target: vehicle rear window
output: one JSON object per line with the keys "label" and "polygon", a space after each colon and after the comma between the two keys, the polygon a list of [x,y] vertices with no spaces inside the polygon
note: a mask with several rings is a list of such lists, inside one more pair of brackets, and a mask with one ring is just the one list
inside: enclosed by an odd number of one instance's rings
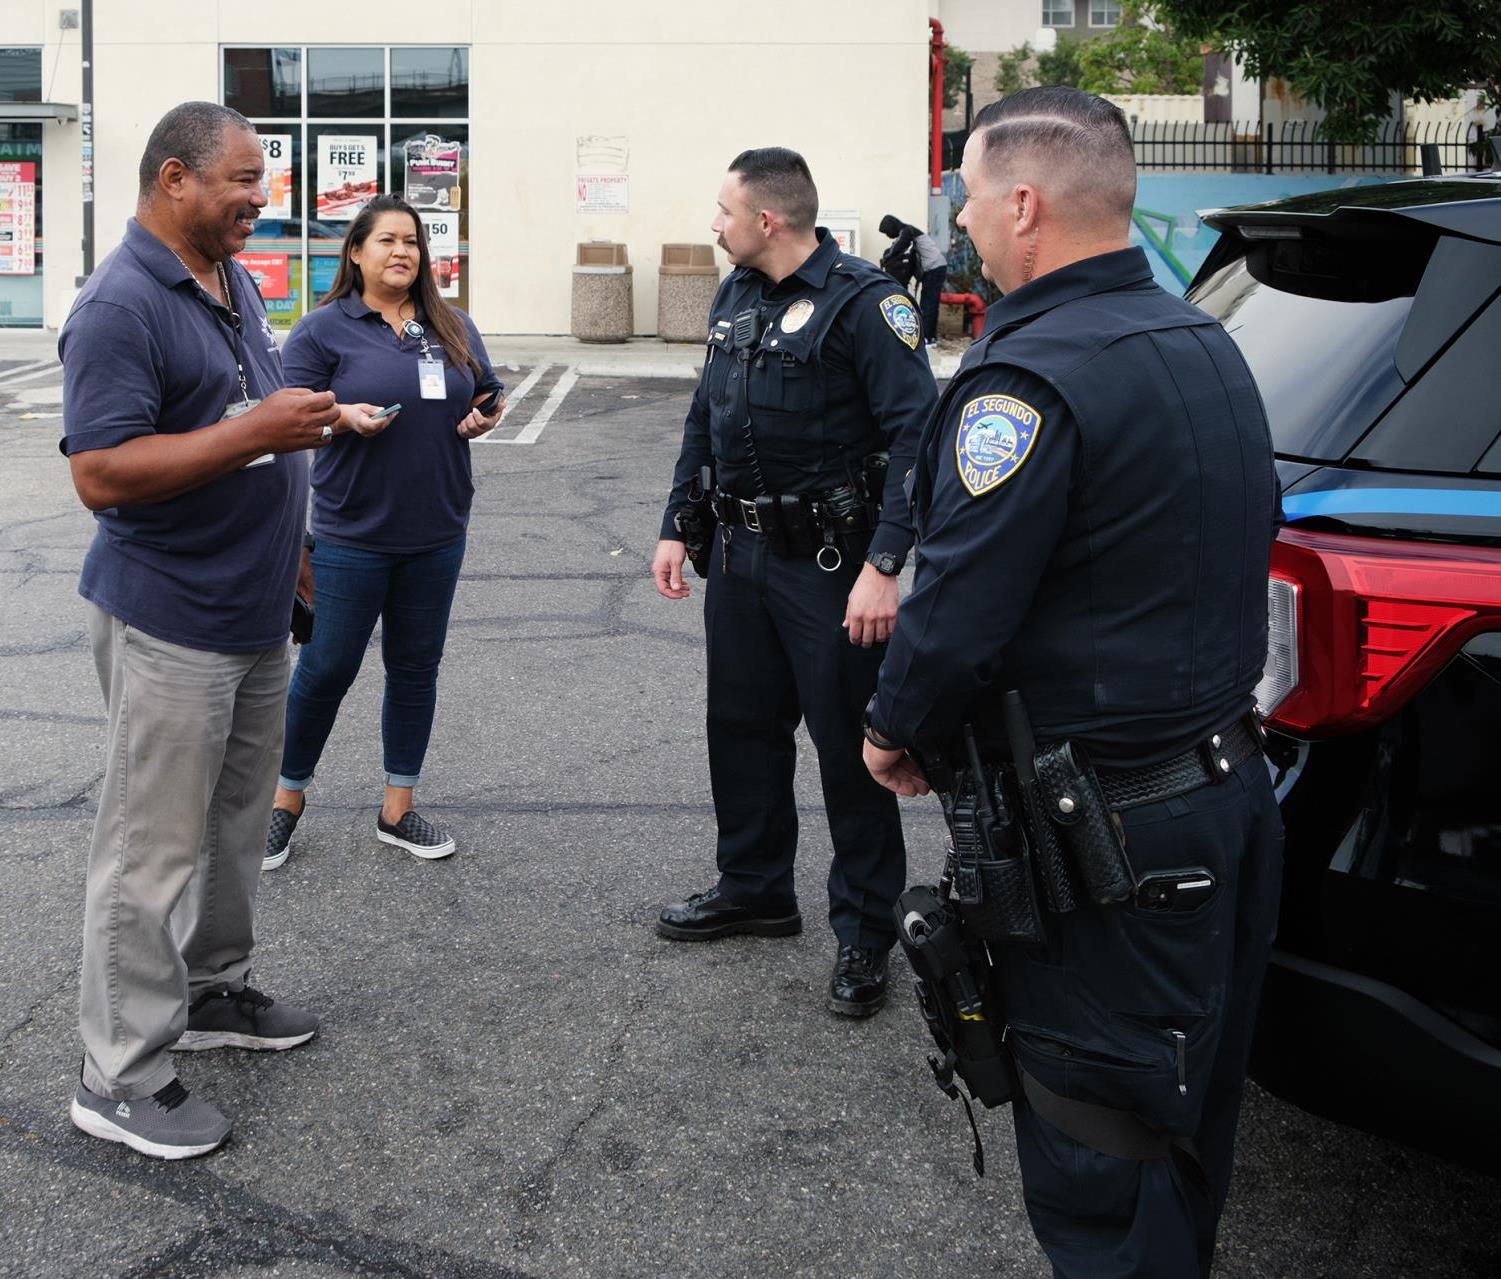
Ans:
{"label": "vehicle rear window", "polygon": [[[1328,462],[1342,460],[1404,388],[1393,355],[1412,304],[1412,296],[1398,296],[1376,301],[1347,301],[1326,295],[1349,292],[1335,279],[1253,270],[1247,257],[1240,255],[1196,283],[1187,298],[1220,321],[1240,347],[1263,395],[1276,452],[1281,456]],[[1261,274],[1300,290],[1295,292],[1257,278]]]}

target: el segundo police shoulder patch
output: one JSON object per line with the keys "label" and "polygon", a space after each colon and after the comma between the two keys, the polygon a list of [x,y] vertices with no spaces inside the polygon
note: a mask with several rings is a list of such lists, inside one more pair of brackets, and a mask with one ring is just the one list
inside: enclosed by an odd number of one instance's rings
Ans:
{"label": "el segundo police shoulder patch", "polygon": [[883,318],[896,335],[911,349],[916,351],[921,335],[921,324],[918,314],[909,299],[903,294],[898,293],[887,297],[880,302],[880,308]]}
{"label": "el segundo police shoulder patch", "polygon": [[958,474],[966,490],[975,498],[1000,486],[1024,464],[1032,449],[1042,422],[1042,414],[1024,402],[1008,395],[987,395],[968,401],[961,412],[956,439],[956,455]]}

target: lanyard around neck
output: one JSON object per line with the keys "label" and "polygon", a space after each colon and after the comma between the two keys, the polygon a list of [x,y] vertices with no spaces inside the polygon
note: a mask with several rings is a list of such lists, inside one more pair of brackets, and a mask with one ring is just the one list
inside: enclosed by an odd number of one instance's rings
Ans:
{"label": "lanyard around neck", "polygon": [[[221,261],[215,264],[220,285],[226,302],[223,307],[216,304],[194,274],[179,257],[179,262],[188,270],[196,289],[196,296],[213,318],[216,330],[225,341],[235,362],[242,403],[248,403],[250,399],[244,360],[242,319],[235,307],[229,275]],[[228,311],[227,327],[223,312]]]}

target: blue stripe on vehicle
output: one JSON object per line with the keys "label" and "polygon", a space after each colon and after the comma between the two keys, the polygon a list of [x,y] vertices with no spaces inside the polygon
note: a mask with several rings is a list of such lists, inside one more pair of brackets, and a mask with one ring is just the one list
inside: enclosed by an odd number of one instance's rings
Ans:
{"label": "blue stripe on vehicle", "polygon": [[1284,517],[1289,522],[1321,516],[1334,517],[1351,514],[1449,515],[1501,519],[1501,490],[1479,489],[1449,490],[1418,488],[1385,489],[1379,488],[1343,488],[1339,489],[1285,495],[1282,502]]}

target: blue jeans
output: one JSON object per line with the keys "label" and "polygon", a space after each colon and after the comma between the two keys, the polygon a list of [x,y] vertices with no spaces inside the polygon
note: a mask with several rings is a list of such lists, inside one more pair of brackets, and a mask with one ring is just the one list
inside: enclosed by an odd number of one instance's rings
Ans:
{"label": "blue jeans", "polygon": [[321,540],[312,555],[316,614],[312,640],[302,647],[288,694],[285,742],[278,785],[302,791],[311,779],[345,695],[357,675],[377,619],[382,622],[382,654],[386,675],[381,724],[386,783],[407,788],[417,784],[430,737],[436,704],[437,676],[466,540],[463,536],[439,550],[415,555],[402,555],[354,548]]}

